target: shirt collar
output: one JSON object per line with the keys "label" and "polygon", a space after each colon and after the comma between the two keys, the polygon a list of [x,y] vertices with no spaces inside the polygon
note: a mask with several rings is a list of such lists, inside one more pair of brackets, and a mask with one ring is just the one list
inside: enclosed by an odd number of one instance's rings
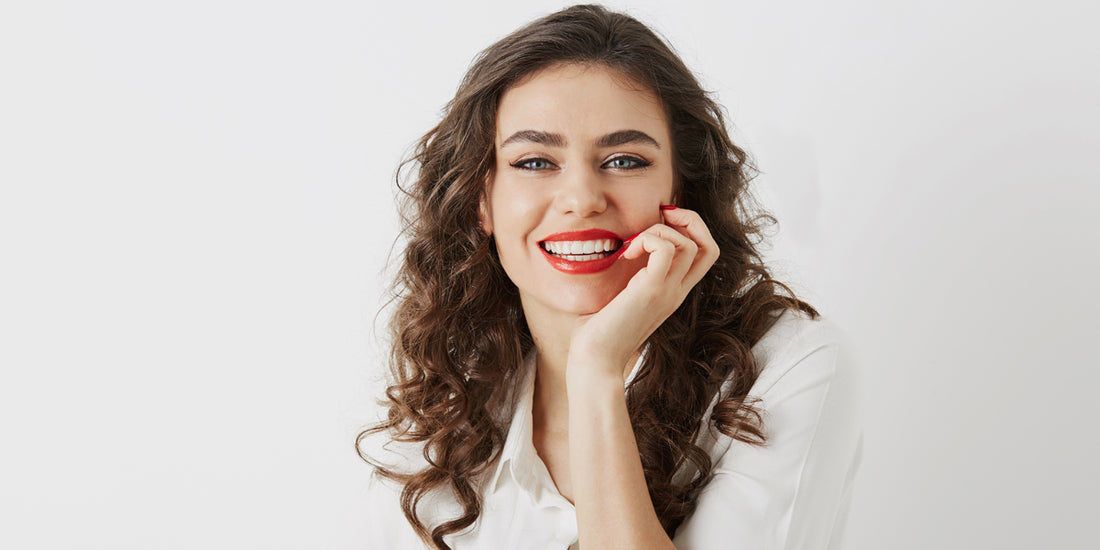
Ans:
{"label": "shirt collar", "polygon": [[489,492],[495,492],[504,469],[508,468],[512,476],[518,481],[520,478],[517,474],[517,464],[531,464],[533,457],[533,415],[532,415],[536,351],[532,348],[523,361],[522,372],[519,383],[515,387],[515,393],[513,399],[513,413],[499,461],[488,486]]}

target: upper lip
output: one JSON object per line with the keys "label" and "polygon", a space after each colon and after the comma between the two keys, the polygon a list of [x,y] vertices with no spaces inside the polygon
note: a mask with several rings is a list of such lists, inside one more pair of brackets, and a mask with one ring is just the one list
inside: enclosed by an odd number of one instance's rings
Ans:
{"label": "upper lip", "polygon": [[551,241],[583,241],[607,239],[622,241],[622,237],[610,231],[602,229],[588,229],[584,230],[578,230],[555,233],[539,241],[541,243]]}

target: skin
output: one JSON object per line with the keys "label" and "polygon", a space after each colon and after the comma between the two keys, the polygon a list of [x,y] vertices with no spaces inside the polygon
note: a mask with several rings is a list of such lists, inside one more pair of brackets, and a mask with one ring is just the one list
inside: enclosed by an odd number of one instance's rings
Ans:
{"label": "skin", "polygon": [[[675,186],[671,140],[666,115],[657,97],[650,90],[603,66],[559,65],[538,72],[507,91],[501,98],[497,117],[496,164],[489,177],[481,211],[483,230],[494,235],[503,267],[517,287],[537,353],[534,409],[534,444],[560,492],[576,506],[581,546],[593,548],[674,548],[658,521],[650,500],[625,403],[624,383],[647,338],[681,303],[718,257],[718,249],[698,214],[684,209],[661,210],[672,202]],[[555,232],[601,228],[625,237],[638,233],[614,266],[595,274],[568,274],[555,270],[541,253],[538,242]],[[599,140],[626,129],[647,135],[609,146]]]}

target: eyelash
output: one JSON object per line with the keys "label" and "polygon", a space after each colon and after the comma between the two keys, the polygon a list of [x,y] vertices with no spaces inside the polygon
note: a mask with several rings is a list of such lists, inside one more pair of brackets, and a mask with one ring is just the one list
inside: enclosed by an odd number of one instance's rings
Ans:
{"label": "eyelash", "polygon": [[[632,162],[634,165],[627,167],[621,167],[616,169],[623,170],[633,170],[645,168],[653,163],[637,157],[626,155],[621,155],[608,160],[604,165],[617,161],[624,160]],[[542,162],[548,164],[552,164],[547,159],[539,157],[524,159],[510,164],[510,166],[521,170],[534,171],[539,171],[547,169],[545,168],[532,168],[526,165],[535,162]]]}

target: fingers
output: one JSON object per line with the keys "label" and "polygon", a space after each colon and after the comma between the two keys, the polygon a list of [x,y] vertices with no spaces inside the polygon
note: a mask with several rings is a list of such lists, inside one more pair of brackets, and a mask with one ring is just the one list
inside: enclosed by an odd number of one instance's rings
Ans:
{"label": "fingers", "polygon": [[696,278],[690,276],[691,270],[698,264],[699,250],[698,244],[682,232],[663,224],[656,224],[635,237],[621,256],[626,259],[635,259],[648,253],[649,257],[644,272],[656,282],[676,284],[681,287],[685,285],[689,288],[698,282],[705,270]]}
{"label": "fingers", "polygon": [[662,214],[666,225],[670,226],[683,233],[698,246],[698,251],[688,272],[687,276],[693,284],[697,283],[710,268],[719,257],[720,251],[718,246],[699,214],[691,210],[679,208],[662,209]]}
{"label": "fingers", "polygon": [[[604,335],[613,333],[606,327],[614,327],[614,333],[639,334],[641,343],[681,304],[689,292],[703,277],[718,257],[718,246],[698,214],[689,210],[677,209],[663,212],[665,223],[656,223],[628,240],[619,257],[624,260],[645,259],[645,265],[631,277],[624,290],[591,319],[597,324],[588,326],[604,327]],[[608,349],[605,341],[601,349]]]}

